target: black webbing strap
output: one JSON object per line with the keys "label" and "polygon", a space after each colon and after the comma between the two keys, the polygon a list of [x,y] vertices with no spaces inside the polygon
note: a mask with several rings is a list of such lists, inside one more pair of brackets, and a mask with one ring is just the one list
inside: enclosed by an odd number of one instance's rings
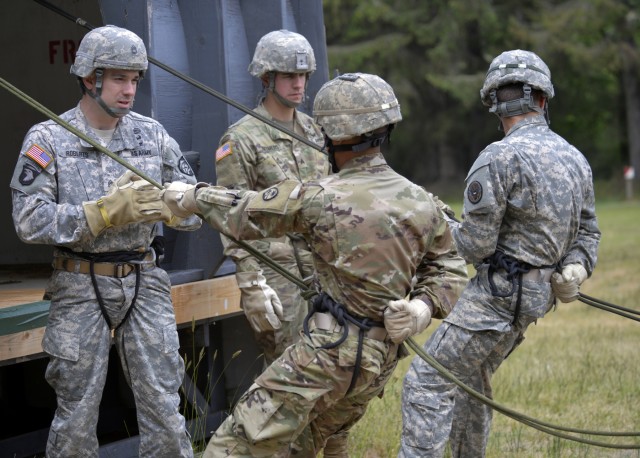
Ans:
{"label": "black webbing strap", "polygon": [[[110,329],[116,330],[125,323],[134,307],[138,296],[140,284],[141,272],[141,267],[139,263],[146,257],[147,252],[133,251],[122,251],[103,253],[95,253],[75,252],[64,247],[56,247],[59,249],[74,256],[89,262],[91,280],[101,312]],[[114,327],[109,317],[97,283],[94,267],[95,262],[122,263],[126,263],[136,261],[136,263],[131,264],[134,268],[136,275],[135,293],[128,309],[123,318],[118,325]]]}
{"label": "black webbing strap", "polygon": [[[492,295],[495,297],[509,297],[513,295],[517,287],[517,296],[513,320],[511,324],[515,325],[519,316],[522,293],[522,276],[531,270],[532,266],[526,263],[521,262],[514,258],[507,255],[500,251],[496,251],[493,255],[485,259],[485,262],[489,264],[488,273],[488,279]],[[501,269],[505,271],[507,280],[511,282],[511,288],[509,292],[505,293],[500,293],[497,289],[493,277],[496,271]]]}
{"label": "black webbing strap", "polygon": [[352,324],[359,328],[356,358],[352,378],[346,394],[351,392],[359,375],[361,365],[363,344],[365,333],[374,327],[384,327],[384,323],[372,320],[366,317],[356,317],[350,314],[342,304],[336,302],[327,293],[321,293],[315,296],[311,302],[312,307],[304,319],[303,324],[303,329],[306,336],[311,339],[309,328],[309,320],[316,312],[323,313],[329,313],[334,317],[339,325],[343,327],[343,332],[340,338],[334,342],[323,345],[318,348],[325,349],[332,349],[342,344],[348,336],[349,332],[348,323]]}

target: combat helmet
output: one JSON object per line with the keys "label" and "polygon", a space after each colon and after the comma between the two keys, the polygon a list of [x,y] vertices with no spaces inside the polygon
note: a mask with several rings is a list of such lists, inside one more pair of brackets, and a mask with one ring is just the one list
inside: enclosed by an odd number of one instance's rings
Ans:
{"label": "combat helmet", "polygon": [[[109,115],[115,117],[120,117],[129,113],[130,108],[122,108],[108,107],[101,97],[104,69],[117,69],[138,71],[142,78],[148,67],[148,60],[145,45],[141,38],[129,30],[112,25],[96,28],[87,33],[80,43],[74,62],[69,72],[79,78],[82,91],[93,97]],[[96,88],[95,92],[88,89],[81,79],[91,75],[95,71],[96,78]]]}
{"label": "combat helmet", "polygon": [[132,32],[126,29],[111,25],[107,25],[92,30],[84,36],[80,44],[70,72],[79,77],[87,77],[95,70],[99,68],[106,68],[130,70],[137,70],[143,73],[148,69],[148,63],[146,49],[142,39]]}
{"label": "combat helmet", "polygon": [[400,106],[390,85],[381,78],[375,75],[362,73],[348,73],[340,76],[324,84],[317,94],[314,103],[313,112],[314,120],[321,126],[328,137],[332,140],[337,141],[368,134],[383,126],[392,125],[402,120]]}
{"label": "combat helmet", "polygon": [[273,31],[265,35],[258,41],[253,58],[249,66],[248,70],[251,75],[255,77],[261,77],[265,74],[271,72],[294,73],[313,73],[316,69],[316,62],[314,53],[312,47],[305,37],[297,33],[282,29],[284,30]]}
{"label": "combat helmet", "polygon": [[[480,93],[483,105],[490,107],[490,111],[500,116],[512,116],[532,111],[542,111],[533,101],[530,95],[531,88],[542,91],[548,100],[554,96],[554,90],[551,80],[551,74],[549,68],[541,58],[533,52],[519,49],[504,52],[492,60]],[[522,83],[525,95],[522,99],[497,104],[496,91],[500,87],[515,83]]]}
{"label": "combat helmet", "polygon": [[[335,153],[347,151],[360,152],[382,144],[389,139],[395,124],[401,120],[400,106],[390,85],[381,78],[375,75],[362,73],[348,73],[337,77],[323,85],[317,94],[314,102],[313,113],[315,122],[321,126],[325,136],[325,146],[328,150],[330,160],[334,173],[339,171],[335,159]],[[346,140],[359,137],[359,142],[355,144],[334,145],[335,141]]]}

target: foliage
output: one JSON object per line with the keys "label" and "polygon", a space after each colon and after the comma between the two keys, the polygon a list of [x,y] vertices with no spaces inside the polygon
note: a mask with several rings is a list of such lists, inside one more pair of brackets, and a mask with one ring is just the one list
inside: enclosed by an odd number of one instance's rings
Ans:
{"label": "foliage", "polygon": [[596,178],[619,177],[622,165],[629,163],[632,153],[640,159],[640,133],[637,137],[627,123],[628,113],[640,108],[640,87],[634,87],[635,78],[622,78],[640,68],[639,0],[536,0],[517,4],[504,0],[481,2],[470,0],[323,0],[330,69],[338,69],[341,73],[358,71],[379,74],[393,86],[402,108],[403,120],[394,131],[388,157],[394,168],[411,179],[427,186],[448,183],[461,187],[464,176],[477,155],[489,143],[503,136],[496,128],[498,122],[480,103],[478,94],[491,59],[506,49],[531,49],[540,55],[550,67],[557,96],[550,104],[553,129],[579,148],[590,161]]}

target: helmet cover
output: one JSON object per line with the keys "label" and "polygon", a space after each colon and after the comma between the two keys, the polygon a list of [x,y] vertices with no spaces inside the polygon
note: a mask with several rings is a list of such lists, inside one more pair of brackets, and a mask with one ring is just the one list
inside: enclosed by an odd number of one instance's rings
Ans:
{"label": "helmet cover", "polygon": [[105,68],[131,70],[145,72],[148,66],[147,53],[144,43],[138,35],[126,29],[111,25],[107,25],[92,30],[84,36],[77,51],[74,63],[71,67],[70,72],[79,77],[88,77],[96,68]]}
{"label": "helmet cover", "polygon": [[480,91],[480,95],[482,102],[485,106],[492,106],[492,102],[490,96],[491,91],[506,85],[518,83],[527,84],[533,88],[542,91],[549,100],[554,96],[554,89],[552,84],[550,71],[548,67],[541,58],[531,51],[521,50],[512,50],[504,52],[495,58],[491,63],[482,88]]}
{"label": "helmet cover", "polygon": [[402,119],[399,103],[390,85],[381,78],[375,75],[362,73],[348,73],[337,77],[324,84],[318,92],[314,100],[313,114],[315,122],[322,126],[327,136],[332,140],[342,140],[362,135],[373,131],[381,127],[397,123]]}
{"label": "helmet cover", "polygon": [[297,33],[286,30],[277,30],[269,33],[263,36],[257,43],[253,58],[249,66],[248,70],[251,75],[255,77],[261,77],[266,73],[270,72],[293,73],[312,73],[316,68],[316,62],[313,50],[310,44],[305,37]]}

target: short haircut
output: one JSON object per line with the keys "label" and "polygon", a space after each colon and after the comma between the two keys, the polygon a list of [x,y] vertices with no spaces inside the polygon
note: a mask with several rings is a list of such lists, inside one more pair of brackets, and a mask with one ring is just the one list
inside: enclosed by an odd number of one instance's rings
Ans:
{"label": "short haircut", "polygon": [[[498,102],[505,102],[519,99],[524,97],[523,83],[514,83],[499,87],[496,91],[496,94]],[[532,88],[533,101],[538,101],[543,95],[542,91]]]}

